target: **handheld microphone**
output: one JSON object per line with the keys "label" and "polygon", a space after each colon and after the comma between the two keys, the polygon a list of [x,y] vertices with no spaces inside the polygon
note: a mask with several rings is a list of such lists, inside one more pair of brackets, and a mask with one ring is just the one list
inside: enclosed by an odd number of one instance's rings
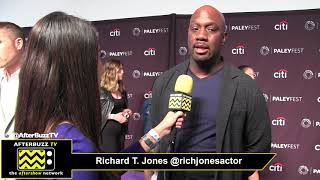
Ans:
{"label": "handheld microphone", "polygon": [[[169,102],[169,110],[174,111],[180,111],[189,112],[191,111],[192,97],[191,95],[192,91],[193,82],[192,77],[191,77],[187,75],[181,75],[177,78],[174,90],[175,92],[171,94],[170,93]],[[173,137],[172,135],[171,143],[168,148],[168,152],[173,152],[176,135],[177,132],[173,125],[172,129]]]}
{"label": "handheld microphone", "polygon": [[169,102],[169,109],[172,111],[183,111],[190,112],[191,110],[192,95],[191,97],[193,81],[191,77],[187,75],[181,75],[177,78],[174,90],[175,92],[171,94],[170,93]]}

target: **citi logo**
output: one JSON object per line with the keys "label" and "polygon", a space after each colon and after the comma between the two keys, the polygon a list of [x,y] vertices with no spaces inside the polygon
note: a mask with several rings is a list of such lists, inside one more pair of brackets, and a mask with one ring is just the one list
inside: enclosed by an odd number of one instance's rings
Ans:
{"label": "citi logo", "polygon": [[238,45],[234,48],[232,50],[232,54],[239,55],[241,55],[245,54],[245,46],[241,44]]}
{"label": "citi logo", "polygon": [[285,126],[286,120],[286,118],[282,117],[277,117],[277,118],[272,120],[271,124],[274,126]]}
{"label": "citi logo", "polygon": [[273,74],[274,78],[279,79],[286,79],[287,77],[288,71],[284,69],[281,69],[279,70]]}
{"label": "citi logo", "polygon": [[283,167],[284,165],[280,163],[276,163],[274,164],[269,166],[269,170],[273,172],[282,172],[283,171]]}
{"label": "citi logo", "polygon": [[110,35],[111,37],[120,36],[120,29],[118,28],[113,29],[115,30],[110,31],[109,35]]}
{"label": "citi logo", "polygon": [[150,48],[146,50],[145,49],[144,54],[146,56],[155,56],[156,54],[156,49],[154,48]]}
{"label": "citi logo", "polygon": [[284,20],[274,26],[274,29],[278,31],[284,31],[288,30],[288,21]]}
{"label": "citi logo", "polygon": [[144,94],[144,98],[147,99],[152,98],[152,91],[150,91]]}

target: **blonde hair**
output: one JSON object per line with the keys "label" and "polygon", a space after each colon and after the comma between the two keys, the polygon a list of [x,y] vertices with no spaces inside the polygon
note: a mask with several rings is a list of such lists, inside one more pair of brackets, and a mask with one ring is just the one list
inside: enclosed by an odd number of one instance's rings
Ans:
{"label": "blonde hair", "polygon": [[117,74],[119,70],[123,68],[123,65],[119,60],[115,59],[109,59],[104,66],[104,71],[102,75],[101,80],[100,86],[108,91],[113,92],[119,91],[119,92],[123,93],[125,90],[122,80],[119,80],[119,78]]}

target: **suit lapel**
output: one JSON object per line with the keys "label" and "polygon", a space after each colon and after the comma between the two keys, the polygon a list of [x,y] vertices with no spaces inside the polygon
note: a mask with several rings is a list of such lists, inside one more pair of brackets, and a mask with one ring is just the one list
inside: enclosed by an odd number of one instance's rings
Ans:
{"label": "suit lapel", "polygon": [[216,131],[217,133],[217,147],[216,151],[221,153],[222,149],[223,141],[226,130],[226,129],[228,122],[228,118],[230,114],[231,108],[234,100],[235,94],[237,88],[237,84],[234,78],[237,77],[236,72],[235,74],[233,70],[231,64],[225,61],[224,68],[224,72],[222,88],[219,109],[216,123],[217,125]]}

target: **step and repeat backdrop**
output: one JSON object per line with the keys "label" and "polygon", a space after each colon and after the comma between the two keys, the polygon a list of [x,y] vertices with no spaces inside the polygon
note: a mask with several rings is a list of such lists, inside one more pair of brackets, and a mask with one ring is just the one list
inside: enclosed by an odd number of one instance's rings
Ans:
{"label": "step and repeat backdrop", "polygon": [[[247,13],[239,13],[225,14],[228,36],[228,40],[223,50],[225,60],[230,61],[237,66],[245,64],[254,67],[256,80],[262,91],[268,105],[271,119],[273,139],[271,144],[272,152],[277,152],[277,156],[265,169],[261,174],[261,179],[272,180],[278,179],[289,180],[297,180],[301,179],[316,180],[320,179],[320,10],[314,10],[275,12]],[[188,58],[187,37],[187,32],[190,15],[170,15],[162,16],[124,19],[93,22],[99,33],[101,47],[100,58],[103,63],[112,58],[120,59],[124,65],[125,77],[124,81],[128,94],[129,106],[134,112],[129,122],[129,132],[126,136],[126,145],[138,140],[143,134],[143,128],[148,118],[148,110],[146,101],[152,97],[151,90],[153,82],[164,71]]]}

